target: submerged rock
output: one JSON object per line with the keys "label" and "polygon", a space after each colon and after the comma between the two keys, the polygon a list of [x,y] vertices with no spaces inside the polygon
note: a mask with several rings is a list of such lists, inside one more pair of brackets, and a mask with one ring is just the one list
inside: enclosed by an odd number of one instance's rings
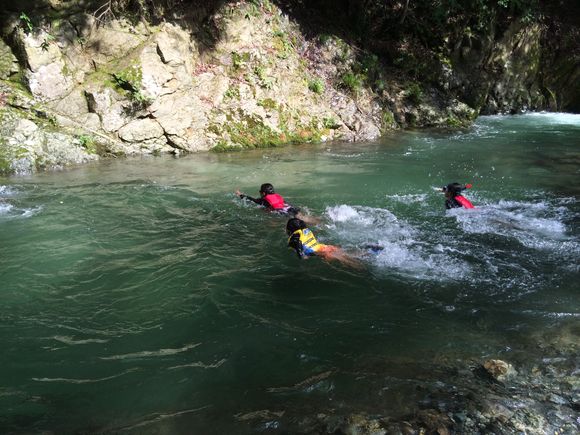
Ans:
{"label": "submerged rock", "polygon": [[490,374],[492,378],[498,381],[504,381],[509,378],[514,376],[517,374],[512,365],[504,361],[491,359],[484,362],[483,365],[484,369]]}

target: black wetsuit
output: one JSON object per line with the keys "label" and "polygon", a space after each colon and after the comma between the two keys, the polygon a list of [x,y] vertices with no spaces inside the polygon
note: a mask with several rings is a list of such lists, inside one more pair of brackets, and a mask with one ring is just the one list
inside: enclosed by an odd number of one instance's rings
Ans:
{"label": "black wetsuit", "polygon": [[267,208],[274,212],[280,213],[285,216],[295,217],[299,213],[300,209],[285,203],[285,208],[281,209],[272,209],[271,205],[263,198],[254,198],[245,194],[241,194],[238,196],[242,199],[246,199],[251,201],[259,205]]}
{"label": "black wetsuit", "polygon": [[463,207],[462,206],[455,198],[450,198],[445,201],[445,205],[446,209],[459,208]]}

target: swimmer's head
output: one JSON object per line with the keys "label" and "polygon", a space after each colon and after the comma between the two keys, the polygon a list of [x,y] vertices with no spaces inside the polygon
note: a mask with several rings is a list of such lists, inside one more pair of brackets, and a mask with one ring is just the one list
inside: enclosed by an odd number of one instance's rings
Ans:
{"label": "swimmer's head", "polygon": [[286,231],[288,235],[292,235],[296,230],[307,228],[307,227],[304,221],[300,219],[296,218],[292,218],[288,220],[286,227]]}
{"label": "swimmer's head", "polygon": [[443,187],[442,190],[446,195],[446,197],[453,197],[458,195],[464,190],[468,188],[471,188],[471,184],[462,185],[456,182],[448,184],[448,185]]}
{"label": "swimmer's head", "polygon": [[268,195],[269,194],[273,194],[275,193],[273,185],[269,183],[266,183],[262,184],[259,191],[262,196]]}

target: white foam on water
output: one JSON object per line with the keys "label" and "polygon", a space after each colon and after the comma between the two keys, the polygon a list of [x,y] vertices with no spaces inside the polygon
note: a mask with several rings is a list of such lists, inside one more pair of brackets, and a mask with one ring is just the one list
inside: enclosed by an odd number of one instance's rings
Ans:
{"label": "white foam on water", "polygon": [[0,203],[0,216],[3,215],[8,214],[13,208],[14,207],[10,204],[6,203]]}
{"label": "white foam on water", "polygon": [[570,242],[566,227],[562,220],[569,210],[563,206],[554,206],[545,201],[536,202],[514,201],[502,201],[494,204],[484,205],[471,210],[459,209],[448,210],[448,214],[455,217],[464,232],[469,233],[484,234],[488,233],[506,237],[515,238],[523,245],[531,248],[544,249],[552,249],[564,242]]}
{"label": "white foam on water", "polygon": [[27,218],[33,216],[37,214],[42,210],[42,206],[37,206],[37,207],[26,209],[22,209],[21,208],[22,212],[20,215],[20,217]]}
{"label": "white foam on water", "polygon": [[22,208],[16,207],[8,203],[0,202],[0,217],[7,219],[24,218],[28,218],[35,215],[41,211],[42,207],[38,206],[33,208]]}
{"label": "white foam on water", "polygon": [[535,112],[533,113],[528,113],[522,116],[528,117],[534,119],[539,119],[543,123],[559,125],[567,125],[580,126],[580,114],[562,113]]}
{"label": "white foam on water", "polygon": [[134,359],[138,359],[156,357],[162,357],[169,356],[185,352],[189,350],[197,347],[201,345],[201,343],[192,343],[184,346],[180,348],[173,348],[161,349],[150,351],[143,351],[125,354],[115,355],[104,357],[100,357],[101,360],[117,360]]}
{"label": "white foam on water", "polygon": [[72,337],[68,336],[54,336],[53,339],[64,344],[71,345],[82,345],[86,344],[99,343],[99,344],[108,342],[108,340],[102,339],[94,339],[96,338],[88,339],[76,339]]}
{"label": "white foam on water", "polygon": [[0,196],[11,196],[15,195],[18,191],[14,187],[5,185],[0,185]]}
{"label": "white foam on water", "polygon": [[[427,194],[405,194],[403,195],[396,194],[392,195],[386,195],[386,198],[393,200],[397,202],[406,203],[423,203],[427,200],[428,196]],[[436,189],[441,191],[441,188]]]}
{"label": "white foam on water", "polygon": [[363,156],[363,153],[349,153],[342,154],[338,153],[328,152],[325,154],[330,157],[341,158],[350,159],[357,158]]}
{"label": "white foam on water", "polygon": [[362,254],[365,260],[370,262],[380,269],[397,272],[403,275],[417,279],[436,280],[453,280],[470,272],[470,267],[464,262],[455,258],[449,251],[431,243],[423,233],[397,217],[387,209],[358,206],[343,205],[327,207],[326,214],[331,222],[328,228],[334,232],[339,243],[348,250],[364,249],[365,245],[370,244],[382,246],[383,250],[374,255],[368,255]]}

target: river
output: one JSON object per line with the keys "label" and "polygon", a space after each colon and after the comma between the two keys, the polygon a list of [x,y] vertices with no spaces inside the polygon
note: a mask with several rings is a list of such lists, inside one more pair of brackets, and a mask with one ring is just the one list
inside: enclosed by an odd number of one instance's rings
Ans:
{"label": "river", "polygon": [[[456,374],[436,369],[452,361],[470,364],[496,357],[523,368],[542,359],[547,345],[565,335],[578,339],[580,264],[580,114],[532,114],[479,118],[471,129],[459,132],[395,132],[374,143],[305,145],[235,153],[113,159],[77,168],[0,179],[0,433],[160,433],[183,434],[297,433],[308,416],[357,413],[376,414],[397,418],[414,412],[429,397],[422,385],[453,384]],[[253,196],[263,182],[271,182],[287,201],[322,219],[314,229],[321,242],[339,245],[356,256],[366,243],[380,244],[385,250],[361,256],[362,268],[353,268],[315,258],[302,262],[286,247],[285,218],[269,214],[232,194],[237,188]],[[455,181],[474,184],[465,194],[477,208],[446,211],[440,186]]]}

